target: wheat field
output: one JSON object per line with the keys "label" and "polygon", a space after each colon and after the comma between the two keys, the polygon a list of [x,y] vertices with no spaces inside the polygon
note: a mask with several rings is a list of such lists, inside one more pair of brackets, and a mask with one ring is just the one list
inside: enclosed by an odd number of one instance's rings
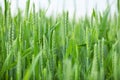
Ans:
{"label": "wheat field", "polygon": [[52,17],[54,16],[46,17],[46,10],[39,10],[39,12],[35,13],[35,6],[33,3],[33,7],[32,11],[29,7],[30,5],[30,0],[27,0],[25,12],[25,14],[23,17],[22,12],[19,8],[18,10],[18,14],[14,17],[11,16],[11,11],[9,2],[6,0],[4,0],[5,8],[5,10],[6,11],[2,12],[2,8],[0,6],[0,80],[119,80],[120,78],[120,22],[120,11],[119,0],[118,1],[116,7],[118,11],[117,14],[116,12],[112,18],[110,14],[110,7],[109,5],[103,13],[98,13],[94,8],[91,16],[87,16],[87,14],[84,18],[80,18],[77,22],[75,18],[71,19],[69,19],[69,12],[65,11],[60,15],[59,15],[55,18]]}

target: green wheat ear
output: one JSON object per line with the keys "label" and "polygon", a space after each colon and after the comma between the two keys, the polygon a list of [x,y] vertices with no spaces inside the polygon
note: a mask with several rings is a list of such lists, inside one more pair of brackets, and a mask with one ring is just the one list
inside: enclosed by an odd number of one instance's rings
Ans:
{"label": "green wheat ear", "polygon": [[91,75],[91,79],[93,80],[97,80],[98,78],[98,69],[97,56],[98,54],[97,50],[98,52],[97,45],[96,43],[94,46],[94,54],[92,66]]}
{"label": "green wheat ear", "polygon": [[20,52],[18,52],[18,56],[17,65],[17,80],[21,80],[21,56]]}
{"label": "green wheat ear", "polygon": [[113,61],[112,64],[113,62],[113,72],[114,80],[118,80],[118,76],[117,72],[118,74],[117,67],[117,62],[118,60],[116,51],[114,51],[113,54],[113,59],[112,57]]}
{"label": "green wheat ear", "polygon": [[25,15],[27,18],[29,13],[30,7],[30,0],[27,0],[26,5],[26,10]]}
{"label": "green wheat ear", "polygon": [[120,0],[117,0],[117,7],[119,13],[120,11]]}

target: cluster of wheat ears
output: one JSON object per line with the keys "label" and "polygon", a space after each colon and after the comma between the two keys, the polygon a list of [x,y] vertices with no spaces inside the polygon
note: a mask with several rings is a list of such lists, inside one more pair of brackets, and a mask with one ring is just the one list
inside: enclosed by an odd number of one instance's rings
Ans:
{"label": "cluster of wheat ears", "polygon": [[64,11],[63,10],[63,14],[59,15],[55,18],[52,17],[54,16],[46,17],[46,10],[40,10],[39,12],[35,13],[35,6],[33,3],[33,8],[31,11],[29,7],[30,5],[30,0],[27,0],[26,7],[25,15],[23,17],[20,9],[18,9],[18,14],[12,18],[11,14],[10,5],[8,1],[4,0],[5,7],[5,11],[3,12],[2,13],[2,8],[0,6],[0,80],[119,80],[120,78],[120,22],[120,13],[119,0],[118,1],[117,3],[118,13],[115,13],[113,17],[111,17],[110,12],[110,7],[107,7],[105,11],[102,13],[98,13],[94,8],[91,16],[87,16],[87,14],[84,18],[80,18],[77,22],[75,18],[71,19],[69,19],[69,13]]}

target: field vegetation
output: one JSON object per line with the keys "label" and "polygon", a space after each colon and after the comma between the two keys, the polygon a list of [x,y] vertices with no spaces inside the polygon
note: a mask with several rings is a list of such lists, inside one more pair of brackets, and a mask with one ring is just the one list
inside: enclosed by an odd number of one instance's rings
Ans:
{"label": "field vegetation", "polygon": [[69,19],[69,12],[63,10],[63,14],[59,15],[55,18],[52,17],[54,16],[46,17],[46,10],[39,10],[39,12],[35,13],[35,6],[33,3],[33,7],[32,11],[29,7],[30,5],[30,0],[27,1],[25,14],[23,17],[22,12],[18,7],[18,14],[12,18],[11,14],[10,5],[8,1],[4,0],[5,7],[5,11],[3,12],[2,13],[2,8],[0,6],[0,80],[119,80],[120,78],[120,22],[120,4],[119,0],[118,1],[116,7],[119,11],[112,16],[110,14],[110,6],[108,6],[104,12],[100,13],[93,9],[91,16],[86,16],[77,20],[75,18],[71,19]]}

